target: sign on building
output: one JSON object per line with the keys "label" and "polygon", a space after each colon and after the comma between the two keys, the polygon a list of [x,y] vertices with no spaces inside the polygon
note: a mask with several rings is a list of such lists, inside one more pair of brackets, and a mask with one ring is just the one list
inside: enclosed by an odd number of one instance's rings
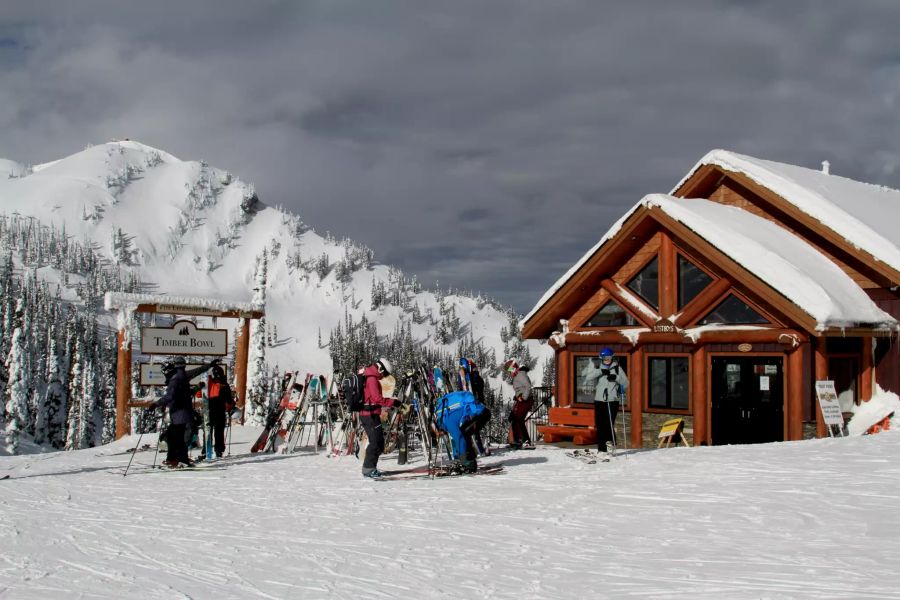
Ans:
{"label": "sign on building", "polygon": [[832,426],[837,426],[843,436],[843,427],[844,423],[843,416],[835,389],[834,381],[830,380],[819,380],[815,382],[816,395],[823,416],[823,420],[829,431],[829,435],[833,436]]}
{"label": "sign on building", "polygon": [[[162,370],[163,363],[142,363],[140,366],[140,385],[145,386],[164,386],[166,383]],[[191,379],[190,384],[195,385],[205,381],[208,375],[208,371]],[[185,369],[190,370],[204,365],[198,363],[188,363]],[[219,366],[225,372],[227,378],[227,366],[220,363]]]}
{"label": "sign on building", "polygon": [[175,322],[171,328],[159,327],[146,327],[141,330],[141,353],[146,354],[189,355],[210,355],[223,356],[227,354],[228,342],[228,333],[226,329],[199,329],[190,321],[183,320]]}

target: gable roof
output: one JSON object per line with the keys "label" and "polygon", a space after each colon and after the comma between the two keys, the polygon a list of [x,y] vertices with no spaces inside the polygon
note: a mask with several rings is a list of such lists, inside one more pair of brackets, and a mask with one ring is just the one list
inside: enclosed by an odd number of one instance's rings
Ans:
{"label": "gable roof", "polygon": [[565,274],[549,289],[524,319],[526,325],[554,296],[568,292],[562,288],[594,257],[612,247],[625,223],[641,210],[663,223],[679,223],[751,274],[761,286],[768,286],[797,307],[814,321],[816,329],[864,325],[880,328],[897,328],[897,321],[876,306],[864,291],[837,265],[807,242],[776,224],[739,208],[723,205],[704,199],[684,199],[662,194],[647,195],[630,210]]}
{"label": "gable roof", "polygon": [[851,247],[864,251],[896,272],[900,272],[900,229],[896,225],[900,220],[900,190],[865,183],[807,168],[765,160],[719,149],[708,152],[670,192],[675,196],[703,166],[712,165],[727,171],[741,174],[777,195],[824,228],[835,233]]}

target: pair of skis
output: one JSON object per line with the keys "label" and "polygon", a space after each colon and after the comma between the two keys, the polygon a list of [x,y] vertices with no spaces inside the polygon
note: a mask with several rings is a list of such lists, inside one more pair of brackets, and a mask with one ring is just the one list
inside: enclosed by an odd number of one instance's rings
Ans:
{"label": "pair of skis", "polygon": [[297,372],[285,373],[282,379],[281,390],[281,398],[278,404],[272,408],[267,418],[263,431],[252,446],[250,452],[253,454],[274,449],[275,442],[280,429],[283,418],[288,409],[294,386],[296,382]]}

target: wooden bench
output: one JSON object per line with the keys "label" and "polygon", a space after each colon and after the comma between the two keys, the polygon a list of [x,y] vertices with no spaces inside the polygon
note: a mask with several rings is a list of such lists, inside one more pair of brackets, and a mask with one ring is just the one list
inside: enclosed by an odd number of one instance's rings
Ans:
{"label": "wooden bench", "polygon": [[597,436],[594,426],[594,412],[592,408],[555,407],[549,409],[548,419],[550,424],[537,427],[546,443],[553,443],[571,439],[575,445],[591,445],[597,443]]}

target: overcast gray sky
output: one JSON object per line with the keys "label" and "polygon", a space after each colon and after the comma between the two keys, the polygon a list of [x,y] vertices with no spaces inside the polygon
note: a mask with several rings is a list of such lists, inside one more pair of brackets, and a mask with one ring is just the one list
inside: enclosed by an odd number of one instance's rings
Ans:
{"label": "overcast gray sky", "polygon": [[483,291],[523,312],[602,235],[609,225],[646,193],[668,191],[706,151],[717,147],[814,168],[828,158],[834,173],[900,188],[900,1],[572,1],[312,2],[240,1],[44,2],[35,0],[0,5],[0,156],[26,162],[44,162],[112,138],[128,137],[166,150],[184,159],[204,159],[255,184],[262,201],[290,208],[317,229],[351,237],[373,247],[381,261],[395,264],[424,282]]}

